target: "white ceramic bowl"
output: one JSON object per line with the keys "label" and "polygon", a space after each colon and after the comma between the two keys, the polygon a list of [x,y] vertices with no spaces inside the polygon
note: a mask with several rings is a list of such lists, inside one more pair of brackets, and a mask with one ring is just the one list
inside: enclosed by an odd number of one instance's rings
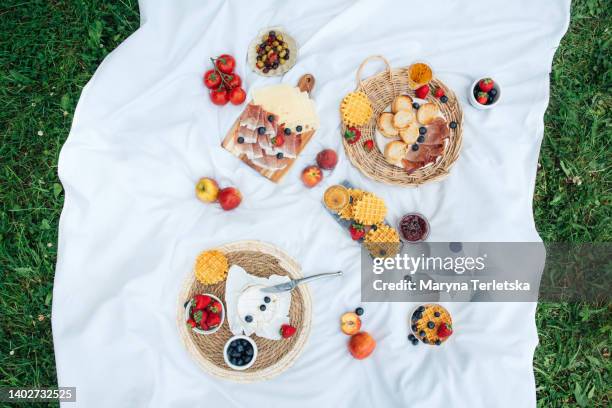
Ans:
{"label": "white ceramic bowl", "polygon": [[477,79],[473,82],[468,91],[468,98],[471,105],[477,109],[481,110],[485,110],[490,109],[497,105],[500,101],[502,96],[502,90],[500,84],[494,78],[494,86],[493,88],[497,90],[497,94],[494,99],[492,104],[487,105],[483,105],[477,102],[473,92],[474,89],[477,85],[480,80],[486,78],[493,78],[488,76],[484,76]]}
{"label": "white ceramic bowl", "polygon": [[[245,370],[252,366],[256,360],[258,352],[257,346],[254,340],[247,336],[243,335],[237,335],[230,338],[226,343],[223,350],[223,354],[224,360],[227,365],[234,370],[241,371]],[[227,351],[231,342],[238,339],[243,339],[249,342],[253,347],[253,356],[250,362],[243,366],[237,366],[231,363],[230,363],[229,359],[227,355]]]}
{"label": "white ceramic bowl", "polygon": [[[221,321],[219,325],[215,328],[207,331],[201,329],[197,327],[192,327],[192,331],[197,332],[195,333],[207,335],[212,334],[216,332],[220,329],[224,322],[225,316],[225,306],[219,298],[214,295],[206,293],[207,294],[201,294],[208,296],[214,300],[219,302],[222,306],[221,315]],[[190,315],[190,310],[193,299],[190,299],[188,303],[185,306],[185,322],[189,321]]]}

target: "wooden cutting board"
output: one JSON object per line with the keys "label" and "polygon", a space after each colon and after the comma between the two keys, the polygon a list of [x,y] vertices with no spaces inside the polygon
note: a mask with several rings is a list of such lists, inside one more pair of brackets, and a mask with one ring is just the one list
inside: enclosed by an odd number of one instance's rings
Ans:
{"label": "wooden cutting board", "polygon": [[[271,170],[263,168],[254,163],[243,154],[236,150],[236,136],[239,126],[239,116],[228,132],[221,146],[227,150],[263,176],[274,182],[279,182],[290,169],[314,134],[315,130],[304,131],[301,135],[301,142],[296,151],[296,158],[289,161],[285,168],[277,170]],[[310,74],[305,74],[300,79],[297,85],[300,90],[306,92],[310,95],[315,83],[314,77]]]}

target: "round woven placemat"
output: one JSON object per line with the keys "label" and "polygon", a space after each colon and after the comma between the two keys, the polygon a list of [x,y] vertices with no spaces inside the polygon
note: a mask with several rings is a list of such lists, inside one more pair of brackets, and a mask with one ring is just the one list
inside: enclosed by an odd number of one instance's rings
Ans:
{"label": "round woven placemat", "polygon": [[[293,364],[303,349],[311,330],[311,298],[308,286],[302,285],[292,291],[292,297],[289,314],[291,324],[297,328],[296,334],[290,338],[276,341],[259,337],[255,335],[251,336],[257,345],[258,353],[255,364],[242,372],[233,370],[224,363],[223,349],[228,339],[233,336],[226,318],[220,329],[212,335],[201,335],[194,332],[185,324],[185,304],[195,293],[211,293],[222,299],[225,307],[225,281],[212,285],[204,285],[196,280],[194,274],[190,272],[180,293],[177,306],[177,323],[180,335],[192,358],[207,372],[220,378],[240,382],[249,382],[267,380],[283,372]],[[302,277],[299,265],[284,252],[272,245],[257,241],[242,241],[215,247],[227,256],[230,265],[238,265],[251,275],[266,277],[273,274],[286,275],[293,279]]]}
{"label": "round woven placemat", "polygon": [[[454,129],[450,129],[450,135],[445,144],[444,152],[435,163],[427,165],[410,173],[387,162],[382,153],[377,149],[370,152],[366,151],[363,146],[363,141],[370,139],[374,140],[376,129],[376,121],[379,116],[391,103],[396,95],[408,95],[415,98],[415,92],[409,87],[408,76],[408,67],[396,68],[391,68],[387,60],[381,56],[372,56],[364,60],[357,71],[357,90],[362,91],[368,96],[373,108],[373,113],[369,122],[360,128],[362,135],[360,142],[351,145],[342,137],[345,150],[352,164],[368,177],[377,181],[389,184],[408,186],[417,186],[428,182],[441,180],[448,175],[451,167],[458,158],[462,143],[462,133],[463,113],[455,93],[436,77],[429,83],[432,89],[442,88],[448,98],[447,103],[442,103],[439,99],[429,95],[426,99],[439,107],[442,114],[448,122],[455,121],[458,126]],[[386,65],[386,70],[362,81],[361,72],[366,63],[373,59],[381,59]],[[346,126],[342,124],[342,136],[346,130]]]}

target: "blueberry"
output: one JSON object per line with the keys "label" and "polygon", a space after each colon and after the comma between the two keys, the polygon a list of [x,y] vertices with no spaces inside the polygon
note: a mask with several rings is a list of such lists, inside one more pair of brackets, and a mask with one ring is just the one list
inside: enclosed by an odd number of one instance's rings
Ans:
{"label": "blueberry", "polygon": [[439,339],[435,341],[435,345],[439,346],[440,344],[441,346],[441,342]]}
{"label": "blueberry", "polygon": [[420,135],[417,139],[418,144],[419,143],[423,143],[425,140],[425,139],[424,135]]}
{"label": "blueberry", "polygon": [[264,302],[266,303],[270,303],[271,300],[270,297],[266,296],[265,298],[264,296]]}
{"label": "blueberry", "polygon": [[443,103],[447,103],[448,101],[448,97],[446,95],[442,95],[444,96],[440,97],[440,101]]}
{"label": "blueberry", "polygon": [[415,331],[417,330],[417,325],[415,324],[414,323],[411,327],[412,330]]}
{"label": "blueberry", "polygon": [[270,114],[267,118],[269,122],[273,122],[274,120],[274,115]]}
{"label": "blueberry", "polygon": [[376,226],[378,225],[373,224],[371,227],[372,230],[376,231],[378,227]]}
{"label": "blueberry", "polygon": [[412,341],[416,338],[415,337],[413,334],[409,334],[408,336],[408,340],[411,341]]}
{"label": "blueberry", "polygon": [[434,312],[434,316],[436,317],[440,317],[440,312],[436,312],[438,311]]}
{"label": "blueberry", "polygon": [[493,103],[495,98],[493,96],[489,95],[488,99],[487,104],[491,104]]}
{"label": "blueberry", "polygon": [[418,144],[413,144],[411,148],[414,151],[418,151],[419,149],[419,148]]}
{"label": "blueberry", "polygon": [[364,309],[362,307],[358,307],[357,309],[356,307],[355,313],[359,316],[360,316],[364,314]]}
{"label": "blueberry", "polygon": [[238,143],[240,144],[244,143],[244,138],[242,137],[238,137],[237,140]]}
{"label": "blueberry", "polygon": [[286,135],[290,135],[291,133],[291,129],[289,128],[285,128],[284,130],[284,134]]}
{"label": "blueberry", "polygon": [[415,339],[412,340],[412,344],[415,346],[418,345],[419,341],[419,340],[415,338]]}
{"label": "blueberry", "polygon": [[421,312],[421,314],[424,310],[425,312],[425,308],[424,306],[420,306],[417,308],[417,312]]}
{"label": "blueberry", "polygon": [[424,337],[426,337],[426,332],[423,330],[422,329],[419,333],[419,336]]}
{"label": "blueberry", "polygon": [[426,134],[427,132],[427,128],[423,126],[422,125],[419,129],[419,134],[422,135]]}
{"label": "blueberry", "polygon": [[275,31],[269,31],[269,36],[273,37],[277,36],[276,35]]}
{"label": "blueberry", "polygon": [[282,152],[278,152],[280,153],[277,153],[276,157],[278,158],[276,159],[282,159],[284,156]]}
{"label": "blueberry", "polygon": [[417,318],[415,319],[421,319],[422,317],[422,313],[419,309],[417,312],[415,312],[413,316]]}
{"label": "blueberry", "polygon": [[457,123],[454,121],[450,122],[450,125],[449,125],[451,129],[453,129],[457,128]]}
{"label": "blueberry", "polygon": [[261,135],[265,134],[266,130],[265,127],[262,126],[257,129],[258,134]]}
{"label": "blueberry", "polygon": [[497,89],[493,88],[488,92],[490,96],[494,97],[496,96],[498,92]]}
{"label": "blueberry", "polygon": [[237,350],[236,348],[237,352],[242,353],[244,351],[244,347],[242,345],[238,345]]}
{"label": "blueberry", "polygon": [[414,109],[419,109],[420,105],[418,104],[420,103],[414,102],[412,105]]}
{"label": "blueberry", "polygon": [[435,327],[435,323],[431,321],[430,320],[427,324],[427,327],[430,329],[434,329]]}
{"label": "blueberry", "polygon": [[423,343],[428,344],[428,339],[426,338],[424,338],[422,339]]}
{"label": "blueberry", "polygon": [[296,132],[298,132],[298,133],[302,131],[302,129],[303,129],[301,125],[297,125],[299,126],[296,126]]}
{"label": "blueberry", "polygon": [[231,357],[229,359],[230,364],[235,365],[237,365],[237,362],[235,358]]}
{"label": "blueberry", "polygon": [[263,305],[260,305],[259,309],[261,310],[259,311],[264,311],[266,310],[266,306],[262,304]]}
{"label": "blueberry", "polygon": [[264,74],[265,73],[268,73],[269,72],[269,68],[267,67],[266,67],[262,70]]}
{"label": "blueberry", "polygon": [[239,366],[243,366],[244,364],[243,360],[240,358],[239,357],[236,361],[235,365]]}
{"label": "blueberry", "polygon": [[249,363],[252,359],[252,353],[251,355],[247,355],[243,357],[244,363],[245,365]]}
{"label": "blueberry", "polygon": [[245,316],[245,320],[248,324],[249,323],[253,321],[253,317],[249,315]]}
{"label": "blueberry", "polygon": [[246,356],[252,357],[253,355],[253,349],[251,348],[247,349],[245,352]]}

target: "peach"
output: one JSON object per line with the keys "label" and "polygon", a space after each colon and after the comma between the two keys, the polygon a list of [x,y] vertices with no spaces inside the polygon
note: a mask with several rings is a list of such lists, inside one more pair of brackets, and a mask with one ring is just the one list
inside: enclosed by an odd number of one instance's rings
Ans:
{"label": "peach", "polygon": [[357,359],[361,360],[366,358],[371,355],[374,350],[376,346],[376,342],[369,333],[365,332],[359,332],[351,337],[348,343],[348,348],[352,356]]}
{"label": "peach", "polygon": [[302,172],[301,178],[304,184],[309,188],[316,186],[323,178],[323,174],[320,168],[316,166],[312,165],[305,168]]}
{"label": "peach", "polygon": [[223,209],[227,211],[231,210],[237,207],[241,202],[242,196],[239,190],[233,187],[228,187],[220,190],[218,198],[220,204]]}
{"label": "peach", "polygon": [[326,170],[333,170],[338,162],[338,158],[336,152],[331,149],[325,149],[318,153],[316,160],[319,167]]}
{"label": "peach", "polygon": [[216,201],[218,197],[219,191],[219,187],[216,181],[210,178],[204,177],[205,178],[200,178],[196,185],[195,190],[197,198],[204,202],[209,203]]}
{"label": "peach", "polygon": [[348,335],[352,335],[358,333],[361,327],[361,321],[358,315],[352,312],[348,312],[341,316],[341,328],[342,332]]}

